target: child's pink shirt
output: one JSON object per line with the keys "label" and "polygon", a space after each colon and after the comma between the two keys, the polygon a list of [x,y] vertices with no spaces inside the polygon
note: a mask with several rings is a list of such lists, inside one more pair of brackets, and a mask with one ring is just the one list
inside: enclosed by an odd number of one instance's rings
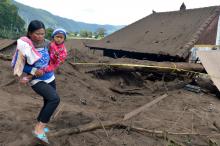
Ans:
{"label": "child's pink shirt", "polygon": [[60,65],[60,64],[64,63],[65,60],[67,56],[67,51],[65,46],[64,43],[60,44],[59,45],[54,42],[51,42],[49,47],[50,59],[49,65],[43,69],[45,72],[49,72],[53,71],[59,67]]}

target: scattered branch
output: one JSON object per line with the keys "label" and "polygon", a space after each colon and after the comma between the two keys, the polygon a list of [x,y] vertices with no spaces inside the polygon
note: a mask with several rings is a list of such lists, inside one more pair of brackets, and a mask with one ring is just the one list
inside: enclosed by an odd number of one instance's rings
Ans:
{"label": "scattered branch", "polygon": [[98,116],[97,118],[101,125],[107,137],[109,137],[109,135],[105,128],[105,127],[102,122],[99,118]]}
{"label": "scattered branch", "polygon": [[123,129],[128,129],[131,131],[132,131],[140,133],[144,133],[148,134],[164,139],[164,136],[166,136],[166,140],[176,144],[180,146],[184,146],[184,144],[181,144],[177,142],[172,139],[168,138],[168,135],[189,136],[189,135],[200,136],[220,136],[220,134],[211,134],[191,133],[179,133],[171,132],[156,130],[151,130],[143,128],[132,126],[128,126],[124,124],[119,121],[112,122],[110,121],[104,121],[100,123],[100,122],[91,123],[77,127],[74,127],[60,130],[56,132],[52,132],[48,134],[51,137],[55,137],[53,136],[60,137],[58,136],[77,134],[87,132],[99,129],[103,129],[103,126],[105,130],[108,129],[114,128]]}

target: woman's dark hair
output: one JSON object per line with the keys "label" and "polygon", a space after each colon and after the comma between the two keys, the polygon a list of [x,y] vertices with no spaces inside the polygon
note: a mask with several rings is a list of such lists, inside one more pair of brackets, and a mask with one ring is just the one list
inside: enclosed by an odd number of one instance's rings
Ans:
{"label": "woman's dark hair", "polygon": [[44,23],[38,20],[32,20],[28,26],[28,30],[27,35],[28,37],[29,33],[32,33],[37,30],[42,28],[45,29],[45,25],[43,24]]}

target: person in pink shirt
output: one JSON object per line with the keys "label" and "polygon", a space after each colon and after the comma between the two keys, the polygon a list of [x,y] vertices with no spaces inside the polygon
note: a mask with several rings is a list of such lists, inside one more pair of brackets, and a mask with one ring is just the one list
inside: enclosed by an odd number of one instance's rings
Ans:
{"label": "person in pink shirt", "polygon": [[[42,74],[44,74],[46,72],[51,72],[55,70],[62,64],[63,64],[67,56],[67,50],[64,44],[64,42],[66,38],[67,34],[65,30],[61,28],[59,28],[54,30],[51,37],[52,37],[52,40],[49,46],[49,49],[50,61],[48,65],[36,71],[39,72]],[[24,76],[20,81],[22,83],[26,83],[30,81],[32,79],[33,75],[26,75],[28,76]]]}

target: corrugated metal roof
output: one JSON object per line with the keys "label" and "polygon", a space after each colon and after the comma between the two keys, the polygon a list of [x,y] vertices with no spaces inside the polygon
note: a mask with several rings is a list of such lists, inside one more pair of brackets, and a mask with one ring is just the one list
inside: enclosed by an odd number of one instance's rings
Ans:
{"label": "corrugated metal roof", "polygon": [[13,44],[16,43],[16,40],[4,39],[0,39],[0,51]]}
{"label": "corrugated metal roof", "polygon": [[209,7],[203,8],[168,12],[154,13],[126,27],[114,33],[95,43],[88,43],[87,46],[91,48],[91,47],[96,48],[111,49],[145,53],[160,54],[168,55],[172,56],[187,57],[189,52],[189,48],[197,42],[198,38],[206,27],[208,25],[219,15],[219,11],[220,7],[216,6]]}

